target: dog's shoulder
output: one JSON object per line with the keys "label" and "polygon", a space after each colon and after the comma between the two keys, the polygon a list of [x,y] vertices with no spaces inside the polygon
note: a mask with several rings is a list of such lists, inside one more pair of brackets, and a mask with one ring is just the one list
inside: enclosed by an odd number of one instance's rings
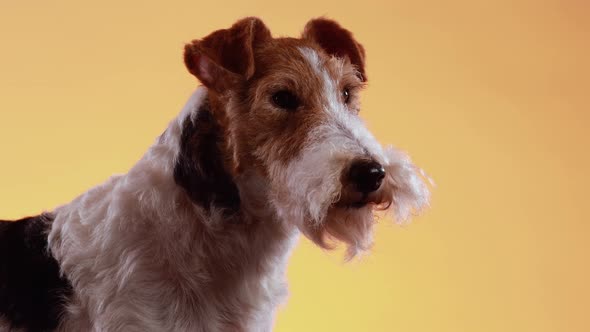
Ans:
{"label": "dog's shoulder", "polygon": [[8,322],[12,328],[30,331],[48,331],[57,327],[62,310],[72,290],[68,281],[60,275],[59,264],[51,255],[48,249],[47,234],[53,218],[48,214],[43,214],[39,216],[30,217],[15,221],[0,221],[0,318]]}

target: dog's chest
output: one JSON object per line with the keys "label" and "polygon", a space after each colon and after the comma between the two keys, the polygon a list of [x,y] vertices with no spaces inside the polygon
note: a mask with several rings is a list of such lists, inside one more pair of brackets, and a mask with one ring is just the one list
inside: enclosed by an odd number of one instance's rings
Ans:
{"label": "dog's chest", "polygon": [[[186,249],[181,253],[167,253],[146,240],[147,234],[136,234],[132,240],[118,233],[119,241],[134,241],[138,246],[136,252],[126,248],[120,251],[113,246],[108,258],[117,257],[117,262],[130,262],[134,265],[113,264],[102,257],[96,257],[92,268],[78,269],[76,299],[70,306],[70,312],[74,315],[65,318],[63,331],[82,330],[91,325],[103,330],[154,331],[270,331],[275,309],[286,297],[285,270],[289,253],[297,237],[297,231],[268,227],[247,228],[242,225],[233,225],[216,233],[208,233],[192,239],[194,243],[190,250],[180,237],[173,247]],[[144,239],[142,245],[135,237]],[[158,243],[169,242],[159,238]]]}
{"label": "dog's chest", "polygon": [[199,280],[184,279],[181,288],[188,292],[187,296],[179,294],[171,304],[185,313],[175,313],[166,318],[177,322],[179,316],[189,318],[185,325],[193,325],[205,331],[265,331],[270,329],[275,308],[286,298],[287,288],[285,273],[288,257],[297,237],[297,232],[266,228],[254,229],[241,229],[237,226],[230,233],[211,241],[206,247],[206,253],[198,263],[193,265],[195,274]]}

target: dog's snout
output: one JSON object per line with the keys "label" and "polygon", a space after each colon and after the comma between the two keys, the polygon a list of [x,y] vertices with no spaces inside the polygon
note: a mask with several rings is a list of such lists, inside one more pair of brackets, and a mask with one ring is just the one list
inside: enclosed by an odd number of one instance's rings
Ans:
{"label": "dog's snout", "polygon": [[359,192],[368,193],[376,191],[381,185],[382,181],[385,176],[385,170],[381,164],[375,161],[367,160],[357,160],[351,166],[349,172],[349,179],[354,185]]}

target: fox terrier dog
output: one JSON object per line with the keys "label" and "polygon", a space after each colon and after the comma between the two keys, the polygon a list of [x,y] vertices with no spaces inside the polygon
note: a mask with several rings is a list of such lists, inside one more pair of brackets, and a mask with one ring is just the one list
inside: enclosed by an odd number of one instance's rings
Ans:
{"label": "fox terrier dog", "polygon": [[290,253],[300,233],[322,248],[331,248],[339,242],[347,245],[347,259],[371,247],[373,225],[381,210],[391,209],[394,218],[401,222],[429,204],[429,186],[423,173],[401,151],[381,146],[359,118],[359,93],[367,81],[364,48],[339,23],[323,18],[308,21],[300,38],[273,38],[264,23],[256,18],[244,18],[227,29],[218,30],[185,46],[183,59],[188,69],[201,83],[177,117],[126,175],[117,175],[53,211],[12,222],[0,221],[0,321],[4,331],[271,331],[277,305],[285,299],[287,292],[285,272]]}

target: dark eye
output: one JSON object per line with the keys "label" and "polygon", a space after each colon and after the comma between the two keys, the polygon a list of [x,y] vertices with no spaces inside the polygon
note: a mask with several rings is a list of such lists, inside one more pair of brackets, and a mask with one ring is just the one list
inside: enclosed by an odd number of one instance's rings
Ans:
{"label": "dark eye", "polygon": [[297,109],[300,104],[298,98],[294,94],[289,91],[285,90],[280,91],[276,92],[272,95],[272,101],[276,106],[285,110],[293,111]]}
{"label": "dark eye", "polygon": [[350,98],[350,93],[348,88],[347,88],[342,91],[342,93],[343,99],[346,104],[349,102]]}

